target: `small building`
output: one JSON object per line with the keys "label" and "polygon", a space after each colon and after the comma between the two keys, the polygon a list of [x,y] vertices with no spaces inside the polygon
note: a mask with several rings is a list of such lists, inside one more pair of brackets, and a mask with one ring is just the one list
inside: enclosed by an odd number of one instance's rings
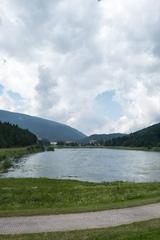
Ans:
{"label": "small building", "polygon": [[55,140],[54,142],[50,142],[51,145],[57,145],[57,142]]}

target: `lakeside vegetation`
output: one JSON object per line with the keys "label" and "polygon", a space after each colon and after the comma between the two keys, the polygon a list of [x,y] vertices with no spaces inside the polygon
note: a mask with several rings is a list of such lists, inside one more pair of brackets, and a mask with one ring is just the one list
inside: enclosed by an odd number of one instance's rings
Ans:
{"label": "lakeside vegetation", "polygon": [[45,151],[45,148],[43,146],[39,145],[35,145],[35,146],[22,147],[16,148],[1,148],[0,151],[0,172],[6,171],[9,168],[13,165],[14,161],[24,156],[29,154],[41,152]]}
{"label": "lakeside vegetation", "polygon": [[47,233],[28,234],[12,235],[0,235],[0,240],[42,240],[40,239],[47,240],[156,240],[160,239],[160,219],[156,219],[154,220],[146,221],[138,223],[128,224],[130,225],[125,225],[103,229],[84,230],[78,231],[63,232]]}
{"label": "lakeside vegetation", "polygon": [[46,151],[54,151],[54,147],[50,145],[50,143],[46,140],[38,140],[36,136],[32,133],[26,129],[22,129],[20,128],[16,125],[8,123],[4,123],[0,122],[0,172],[6,171],[9,168],[13,165],[14,161],[25,155],[33,153],[41,152]]}
{"label": "lakeside vegetation", "polygon": [[151,203],[160,202],[160,183],[130,183],[124,182],[102,183],[94,183],[65,180],[61,180],[45,179],[41,178],[37,179],[27,179],[0,179],[0,216],[28,215],[47,214],[67,213],[76,212],[82,212],[102,210],[107,209],[122,208],[132,206],[136,206]]}
{"label": "lakeside vegetation", "polygon": [[[6,170],[12,166],[14,160],[23,156],[29,153],[37,152],[42,151],[42,147],[40,146],[35,146],[37,143],[37,137],[26,129],[22,129],[20,128],[16,125],[8,123],[4,123],[0,122],[0,172],[2,172]],[[30,145],[35,145],[33,146]]]}
{"label": "lakeside vegetation", "polygon": [[160,147],[138,147],[116,146],[106,146],[98,144],[85,144],[85,145],[73,143],[69,144],[63,143],[63,144],[61,143],[53,146],[56,148],[60,148],[58,149],[65,148],[88,148],[92,149],[96,148],[111,149],[128,150],[145,151],[147,151],[160,152]]}
{"label": "lakeside vegetation", "polygon": [[40,152],[49,151],[54,151],[54,147],[49,145],[43,145],[40,144],[31,146],[26,147],[12,148],[0,148],[0,172],[3,172],[10,168],[14,163],[16,161],[20,158],[26,155]]}

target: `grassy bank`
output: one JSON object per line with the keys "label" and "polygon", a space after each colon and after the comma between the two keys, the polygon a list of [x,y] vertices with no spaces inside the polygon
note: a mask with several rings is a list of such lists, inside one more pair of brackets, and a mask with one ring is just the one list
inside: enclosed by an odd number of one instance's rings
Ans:
{"label": "grassy bank", "polygon": [[23,156],[28,154],[40,152],[45,150],[43,146],[28,146],[30,147],[13,148],[0,149],[0,172],[2,172],[6,170],[11,167],[15,159],[17,159]]}
{"label": "grassy bank", "polygon": [[10,235],[4,236],[0,235],[0,240],[53,240],[159,240],[160,238],[160,219],[156,219],[158,220],[153,220],[144,222],[127,225],[105,229],[81,231],[77,231],[57,233],[51,233],[20,235]]}
{"label": "grassy bank", "polygon": [[121,208],[140,205],[157,202],[160,202],[160,183],[138,183],[140,184],[119,182],[111,183],[93,183],[63,180],[52,180],[39,178],[41,179],[0,179],[0,216],[26,215],[43,214],[51,214],[62,213],[79,212],[103,210],[106,209]]}

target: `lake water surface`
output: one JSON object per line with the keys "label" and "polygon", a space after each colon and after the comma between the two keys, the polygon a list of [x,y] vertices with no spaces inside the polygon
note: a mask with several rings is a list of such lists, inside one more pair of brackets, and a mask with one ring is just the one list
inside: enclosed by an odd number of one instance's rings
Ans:
{"label": "lake water surface", "polygon": [[45,152],[31,155],[22,158],[6,173],[1,174],[0,177],[42,177],[64,179],[72,179],[92,181],[96,182],[109,181],[132,181],[139,182],[160,181],[160,153],[156,152],[134,151],[123,150],[103,149],[90,149],[57,149],[53,152]]}

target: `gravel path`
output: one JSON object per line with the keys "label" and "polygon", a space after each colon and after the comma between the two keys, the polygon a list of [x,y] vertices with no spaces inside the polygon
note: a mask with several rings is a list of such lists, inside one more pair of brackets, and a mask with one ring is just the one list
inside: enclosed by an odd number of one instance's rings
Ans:
{"label": "gravel path", "polygon": [[39,216],[17,217],[12,217],[0,218],[0,234],[9,234],[32,233],[49,232],[62,231],[77,230],[99,228],[103,228],[136,222],[153,219],[156,218],[160,218],[160,203],[156,204],[153,204],[137,207],[122,209],[109,210],[97,212],[83,213],[69,214],[65,214],[45,216]]}

